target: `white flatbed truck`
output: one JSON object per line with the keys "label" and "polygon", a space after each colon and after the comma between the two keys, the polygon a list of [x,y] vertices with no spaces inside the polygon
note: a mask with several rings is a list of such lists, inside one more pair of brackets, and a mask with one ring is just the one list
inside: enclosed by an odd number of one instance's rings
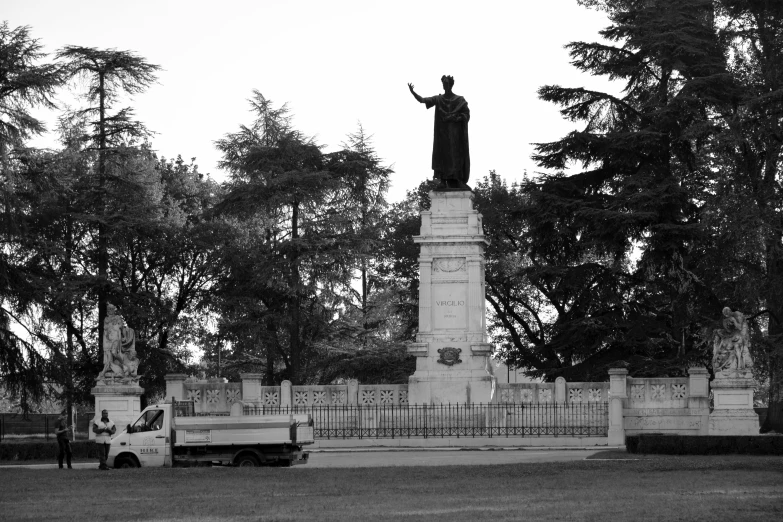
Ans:
{"label": "white flatbed truck", "polygon": [[187,401],[176,402],[147,406],[134,423],[129,425],[112,439],[107,465],[116,468],[157,467],[211,463],[250,467],[276,463],[285,466],[307,463],[309,455],[303,447],[314,442],[312,417],[308,414],[226,415],[193,415],[193,404]]}

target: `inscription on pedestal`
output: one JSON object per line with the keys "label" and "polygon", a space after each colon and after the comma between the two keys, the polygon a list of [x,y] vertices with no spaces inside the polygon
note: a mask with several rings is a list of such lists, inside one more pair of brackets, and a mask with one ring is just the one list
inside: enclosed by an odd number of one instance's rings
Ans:
{"label": "inscription on pedestal", "polygon": [[625,417],[624,424],[626,429],[635,430],[653,430],[657,429],[668,430],[701,430],[702,420],[699,416],[643,416],[641,417]]}
{"label": "inscription on pedestal", "polygon": [[466,289],[465,285],[447,285],[433,285],[432,313],[434,329],[465,329],[467,322],[467,304]]}

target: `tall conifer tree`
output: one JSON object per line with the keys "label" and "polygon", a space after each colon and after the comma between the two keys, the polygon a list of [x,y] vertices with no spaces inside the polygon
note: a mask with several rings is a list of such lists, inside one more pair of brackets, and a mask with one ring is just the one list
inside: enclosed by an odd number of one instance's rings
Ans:
{"label": "tall conifer tree", "polygon": [[108,243],[111,223],[107,219],[106,196],[111,177],[110,162],[113,157],[118,157],[125,151],[130,140],[145,136],[146,130],[141,123],[132,119],[133,113],[130,108],[124,108],[112,114],[113,104],[123,95],[141,93],[156,80],[156,72],[161,68],[128,51],[105,50],[88,47],[68,46],[57,52],[57,57],[65,62],[65,70],[69,76],[86,78],[88,87],[84,98],[93,105],[80,111],[82,115],[90,117],[93,128],[90,139],[98,155],[97,180],[95,189],[96,203],[95,208],[98,238],[97,250],[98,278],[97,286],[98,300],[98,360],[103,361],[101,342],[109,289],[108,270]]}
{"label": "tall conifer tree", "polygon": [[[605,297],[597,308],[574,306],[552,330],[546,342],[535,350],[560,353],[559,361],[542,373],[552,378],[563,372],[562,368],[623,359],[630,363],[632,372],[656,375],[678,373],[692,360],[705,354],[695,349],[694,303],[704,291],[692,270],[695,243],[701,234],[698,218],[698,203],[689,194],[710,174],[698,151],[715,131],[706,114],[718,101],[725,77],[723,58],[713,29],[712,2],[705,0],[587,0],[581,3],[605,8],[612,24],[601,32],[605,42],[594,43],[576,42],[568,45],[573,65],[582,71],[604,76],[623,85],[620,95],[586,89],[546,86],[539,89],[540,98],[561,105],[563,116],[584,126],[553,143],[539,144],[534,158],[542,168],[557,172],[527,186],[531,258],[550,258],[538,268],[536,276],[552,290],[568,297],[570,279],[579,285],[577,274],[589,267],[596,282],[614,283],[614,298]],[[581,163],[583,171],[566,175],[564,170]]]}

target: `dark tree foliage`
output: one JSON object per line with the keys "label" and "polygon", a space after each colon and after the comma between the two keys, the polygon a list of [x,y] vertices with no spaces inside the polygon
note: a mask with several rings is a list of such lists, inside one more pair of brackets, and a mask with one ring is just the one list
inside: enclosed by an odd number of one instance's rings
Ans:
{"label": "dark tree foliage", "polygon": [[45,129],[45,125],[28,111],[33,107],[55,108],[52,98],[55,90],[62,82],[61,70],[54,64],[39,62],[46,56],[39,41],[30,37],[30,27],[9,28],[8,23],[4,21],[0,26],[0,154],[2,154],[2,168],[6,169],[7,156],[14,147],[20,146],[33,135],[42,133]]}
{"label": "dark tree foliage", "polygon": [[165,373],[183,371],[183,361],[189,357],[189,345],[201,345],[207,333],[206,312],[210,304],[213,285],[221,273],[220,249],[226,226],[209,218],[208,214],[221,196],[221,188],[211,178],[200,173],[194,163],[187,164],[179,156],[176,160],[156,159],[148,156],[144,169],[139,165],[133,171],[134,183],[126,185],[132,190],[122,194],[122,213],[131,219],[122,226],[116,228],[109,241],[109,267],[112,281],[111,296],[117,303],[127,323],[136,330],[138,339],[136,348],[140,359],[141,384],[149,396],[160,394],[165,388]]}
{"label": "dark tree foliage", "polygon": [[19,172],[25,170],[30,155],[24,150],[25,140],[45,130],[43,123],[32,115],[31,108],[55,108],[52,99],[55,90],[63,80],[57,65],[41,62],[45,58],[40,41],[32,38],[28,27],[9,28],[8,23],[4,21],[0,26],[0,191],[2,219],[2,230],[0,242],[0,379],[7,391],[19,397],[23,405],[40,399],[44,392],[42,377],[50,369],[46,360],[31,342],[17,335],[25,316],[35,304],[35,287],[29,274],[16,255],[16,249],[26,233],[25,210],[17,207],[17,203],[26,198],[18,192],[26,190],[26,179],[20,179]]}
{"label": "dark tree foliage", "polygon": [[770,409],[763,429],[783,432],[783,231],[781,177],[783,156],[783,3],[764,0],[722,0],[716,3],[716,23],[732,80],[726,91],[725,101],[713,116],[721,129],[711,149],[714,177],[707,188],[704,221],[711,233],[703,261],[704,278],[711,281],[716,293],[723,302],[746,312],[756,331],[753,342],[756,378],[765,386]]}
{"label": "dark tree foliage", "polygon": [[530,232],[531,226],[530,213],[533,208],[529,194],[519,185],[508,186],[492,171],[489,176],[477,182],[475,188],[477,208],[482,212],[485,235],[490,242],[486,252],[487,301],[490,307],[489,328],[501,358],[513,366],[525,368],[531,376],[550,378],[563,375],[567,380],[599,380],[605,377],[606,368],[625,352],[615,345],[618,325],[629,331],[636,327],[638,337],[643,338],[644,324],[632,324],[623,315],[631,305],[625,299],[628,288],[627,264],[595,255],[580,239],[577,231],[569,226],[569,216],[561,213],[553,217],[559,227],[559,233],[534,237]]}
{"label": "dark tree foliage", "polygon": [[[97,179],[93,191],[95,195],[95,217],[97,228],[97,282],[98,304],[98,339],[102,338],[103,328],[110,285],[108,273],[108,237],[111,233],[110,213],[107,214],[105,197],[108,184],[112,182],[112,162],[117,166],[123,162],[123,153],[131,151],[128,147],[135,139],[146,137],[147,131],[141,123],[132,119],[133,113],[131,108],[124,108],[112,113],[113,104],[123,95],[140,93],[157,80],[156,72],[161,68],[128,51],[108,50],[77,46],[66,46],[57,53],[57,58],[64,61],[64,69],[68,77],[87,79],[87,89],[83,96],[91,105],[79,111],[80,116],[90,118],[89,122],[93,128],[89,136],[92,146],[97,152]],[[98,362],[103,359],[102,348],[98,348]]]}
{"label": "dark tree foliage", "polygon": [[[273,109],[271,102],[257,92],[251,103],[256,114],[255,123],[218,141],[217,145],[224,155],[222,166],[232,174],[226,185],[226,195],[218,206],[220,215],[240,221],[236,238],[226,251],[227,272],[222,283],[224,303],[235,323],[223,325],[233,330],[235,325],[241,327],[232,334],[235,342],[243,338],[248,346],[244,351],[257,353],[260,346],[266,355],[267,379],[273,379],[277,363],[282,362],[283,370],[277,375],[298,384],[316,378],[319,352],[327,348],[334,331],[334,310],[352,277],[351,224],[338,178],[327,170],[323,153],[318,145],[290,127],[285,108]],[[250,329],[243,309],[258,314]]]}
{"label": "dark tree foliage", "polygon": [[368,335],[374,326],[369,321],[369,317],[372,312],[372,303],[368,301],[369,296],[376,288],[373,273],[376,254],[381,245],[383,217],[388,207],[385,197],[389,184],[389,178],[393,171],[389,168],[382,165],[373,148],[371,137],[366,134],[360,123],[358,130],[348,136],[348,143],[344,143],[342,150],[327,155],[325,159],[325,167],[338,181],[343,195],[351,229],[346,231],[351,237],[361,286],[359,290],[349,289],[351,297],[345,304],[362,317],[361,322]]}
{"label": "dark tree foliage", "polygon": [[352,228],[344,232],[350,235],[354,262],[354,270],[358,275],[358,283],[349,287],[339,314],[340,342],[324,356],[319,364],[322,368],[320,380],[325,383],[353,377],[363,383],[404,383],[414,368],[415,360],[407,355],[404,342],[410,338],[408,321],[400,315],[400,285],[396,281],[391,286],[381,274],[391,234],[390,224],[397,212],[386,203],[385,197],[392,169],[384,166],[372,147],[371,139],[360,125],[358,130],[349,136],[342,150],[327,155],[326,168],[336,177],[346,200],[345,207]]}
{"label": "dark tree foliage", "polygon": [[383,288],[391,300],[393,307],[389,312],[397,324],[397,336],[402,341],[414,341],[418,328],[419,270],[418,262],[420,247],[414,243],[412,237],[420,233],[421,222],[420,211],[430,209],[429,193],[439,185],[434,179],[423,182],[414,190],[407,192],[404,200],[391,206],[384,223],[385,230],[382,247],[378,254],[376,273],[378,288]]}
{"label": "dark tree foliage", "polygon": [[[549,85],[538,90],[541,98],[562,106],[562,116],[585,125],[556,142],[537,145],[534,158],[542,168],[559,172],[522,187],[526,200],[521,214],[526,232],[527,273],[558,319],[524,328],[525,320],[516,322],[511,361],[549,379],[564,375],[569,379],[596,378],[613,362],[625,359],[634,375],[680,375],[689,364],[705,359],[704,348],[696,345],[700,310],[719,312],[719,302],[710,299],[693,268],[700,253],[697,244],[703,232],[699,222],[699,202],[691,196],[711,173],[700,151],[716,131],[707,114],[718,103],[727,75],[712,23],[712,4],[708,1],[653,0],[595,2],[605,7],[612,25],[600,32],[606,43],[575,42],[568,46],[574,67],[623,83],[621,95]],[[506,305],[504,314],[542,314]],[[583,166],[583,171],[568,175],[561,173],[576,162]]]}

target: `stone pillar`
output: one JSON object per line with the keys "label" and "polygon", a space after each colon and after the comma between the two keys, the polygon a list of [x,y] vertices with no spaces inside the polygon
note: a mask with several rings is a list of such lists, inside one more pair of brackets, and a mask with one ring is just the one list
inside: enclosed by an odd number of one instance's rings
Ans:
{"label": "stone pillar", "polygon": [[347,404],[350,405],[355,406],[359,404],[358,396],[359,394],[359,385],[358,380],[354,379],[349,379],[347,386]]}
{"label": "stone pillar", "polygon": [[[144,393],[144,389],[132,383],[127,385],[100,385],[92,388],[91,392],[95,399],[95,415],[99,418],[102,410],[106,409],[111,420],[116,424],[118,434],[128,424],[132,423],[139,417],[140,411],[140,396]],[[90,440],[94,440],[95,436],[92,430],[92,418],[90,422],[89,436]]]}
{"label": "stone pillar", "polygon": [[260,401],[262,400],[261,393],[263,379],[263,375],[259,373],[241,373],[240,375],[242,390],[242,401],[249,402]]}
{"label": "stone pillar", "polygon": [[703,367],[693,367],[688,369],[689,380],[688,389],[688,408],[694,409],[697,408],[709,408],[709,373],[707,369]]}
{"label": "stone pillar", "polygon": [[703,367],[694,367],[688,369],[689,380],[688,385],[688,407],[692,414],[696,414],[700,415],[700,422],[698,435],[709,435],[709,373],[707,369]]}
{"label": "stone pillar", "polygon": [[609,422],[608,445],[621,445],[625,444],[625,432],[623,416],[623,402],[627,397],[627,383],[626,381],[628,372],[626,368],[613,368],[608,371],[610,378],[609,403]]}
{"label": "stone pillar", "polygon": [[714,408],[709,417],[709,435],[758,435],[760,430],[758,415],[753,408],[753,402],[755,382],[751,379],[741,378],[717,378],[712,381],[713,400]]}
{"label": "stone pillar", "polygon": [[564,404],[566,401],[566,380],[562,377],[558,377],[555,381],[555,404]]}
{"label": "stone pillar", "polygon": [[184,384],[187,377],[185,374],[180,374],[176,373],[174,374],[166,374],[164,377],[166,385],[165,401],[169,401],[173,398],[179,401],[185,400]]}
{"label": "stone pillar", "polygon": [[285,380],[281,382],[280,391],[280,404],[281,408],[291,408],[293,404],[293,397],[292,384],[290,380]]}
{"label": "stone pillar", "polygon": [[481,215],[473,208],[473,195],[471,191],[447,190],[430,192],[431,209],[421,213],[420,235],[414,237],[414,242],[420,245],[419,268],[420,280],[419,293],[419,329],[415,343],[408,344],[408,353],[417,356],[416,371],[409,379],[409,404],[486,404],[492,400],[492,377],[485,367],[492,350],[486,339],[484,264],[484,249],[488,243],[483,235]]}

